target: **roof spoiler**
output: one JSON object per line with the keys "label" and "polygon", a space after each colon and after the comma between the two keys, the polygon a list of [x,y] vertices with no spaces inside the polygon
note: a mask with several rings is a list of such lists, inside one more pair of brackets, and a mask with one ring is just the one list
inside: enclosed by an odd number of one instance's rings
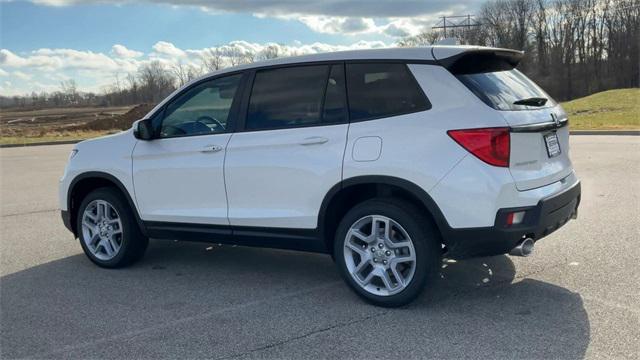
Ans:
{"label": "roof spoiler", "polygon": [[467,74],[489,72],[509,70],[514,69],[519,63],[524,56],[524,52],[515,50],[490,48],[474,47],[464,49],[456,54],[452,54],[448,49],[439,49],[435,46],[432,50],[432,55],[440,65],[444,67],[454,74]]}

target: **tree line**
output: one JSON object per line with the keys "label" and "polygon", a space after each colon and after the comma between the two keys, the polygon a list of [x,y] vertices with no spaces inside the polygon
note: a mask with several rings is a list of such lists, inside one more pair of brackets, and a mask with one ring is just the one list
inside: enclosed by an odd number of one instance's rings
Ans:
{"label": "tree line", "polygon": [[477,25],[448,30],[446,35],[441,31],[428,31],[416,36],[403,39],[399,46],[416,46],[435,43],[443,37],[454,37],[464,44],[482,45],[523,50],[526,54],[518,68],[534,80],[557,100],[568,100],[604,90],[616,88],[639,87],[640,78],[640,0],[490,0],[483,4],[477,17]]}
{"label": "tree line", "polygon": [[272,59],[282,56],[281,45],[268,45],[258,52],[227,46],[214,47],[203,52],[196,61],[169,63],[158,60],[151,61],[140,66],[136,73],[127,73],[123,78],[120,74],[115,74],[115,78],[112,84],[104,89],[102,93],[82,92],[77,89],[77,83],[73,79],[62,81],[59,90],[51,92],[33,92],[29,95],[8,97],[0,95],[0,107],[36,108],[80,106],[120,106],[147,103],[153,104],[159,102],[176,89],[192,80],[205,74],[231,66],[236,66],[262,60]]}
{"label": "tree line", "polygon": [[[444,38],[456,38],[460,43],[517,49],[525,51],[525,56],[518,68],[530,77],[558,100],[566,100],[613,88],[638,87],[640,82],[640,0],[489,0],[481,6],[475,26],[447,30],[446,34],[438,30],[428,30],[418,35],[404,38],[398,42],[397,46],[422,46],[436,43]],[[48,107],[52,106],[127,105],[158,102],[178,87],[205,73],[258,60],[277,58],[284,54],[279,45],[269,45],[258,53],[233,47],[216,47],[203,52],[198,62],[169,64],[158,61],[151,61],[141,66],[136,73],[127,74],[123,79],[117,74],[114,83],[100,94],[79,92],[73,80],[62,82],[59,91],[48,93],[33,93],[29,96],[0,97],[0,106]]]}

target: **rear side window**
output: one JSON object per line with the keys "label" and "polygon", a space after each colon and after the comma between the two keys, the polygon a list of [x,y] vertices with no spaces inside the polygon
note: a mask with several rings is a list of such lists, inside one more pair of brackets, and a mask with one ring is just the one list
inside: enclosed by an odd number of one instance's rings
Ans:
{"label": "rear side window", "polygon": [[463,74],[456,75],[457,78],[479,98],[488,105],[498,110],[522,110],[537,109],[556,106],[555,101],[531,80],[517,70],[513,69],[512,70]]}
{"label": "rear side window", "polygon": [[255,76],[251,94],[245,128],[249,130],[268,129],[306,126],[318,124],[322,121],[324,96],[330,69],[330,65],[321,65],[317,66],[301,66],[258,71]]}
{"label": "rear side window", "polygon": [[346,122],[347,110],[345,88],[344,66],[342,64],[338,65],[332,65],[326,89],[322,122],[327,124],[334,123]]}
{"label": "rear side window", "polygon": [[397,63],[349,63],[347,67],[347,91],[349,102],[350,121],[359,121],[392,116],[428,110],[431,106],[428,100],[405,64]]}

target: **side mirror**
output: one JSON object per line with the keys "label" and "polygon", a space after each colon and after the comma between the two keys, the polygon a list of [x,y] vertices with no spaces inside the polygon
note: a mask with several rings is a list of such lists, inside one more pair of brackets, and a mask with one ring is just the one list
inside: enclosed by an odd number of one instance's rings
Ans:
{"label": "side mirror", "polygon": [[142,140],[151,140],[153,137],[153,130],[150,119],[142,119],[134,122],[133,127],[133,133],[136,138]]}

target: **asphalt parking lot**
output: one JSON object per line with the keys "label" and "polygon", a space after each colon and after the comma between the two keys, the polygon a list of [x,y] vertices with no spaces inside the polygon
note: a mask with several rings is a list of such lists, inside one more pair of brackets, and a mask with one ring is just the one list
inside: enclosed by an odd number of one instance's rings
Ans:
{"label": "asphalt parking lot", "polygon": [[63,226],[57,208],[57,184],[72,145],[0,149],[1,199],[0,358],[298,358],[603,358],[638,358],[640,343],[640,136],[572,136],[572,159],[582,183],[583,195],[579,218],[537,244],[535,253],[531,258],[496,257],[445,263],[435,289],[404,309],[383,309],[364,304],[342,283],[330,257],[304,253],[180,242],[152,241],[144,259],[131,268],[115,270],[99,269],[86,259],[77,243]]}

